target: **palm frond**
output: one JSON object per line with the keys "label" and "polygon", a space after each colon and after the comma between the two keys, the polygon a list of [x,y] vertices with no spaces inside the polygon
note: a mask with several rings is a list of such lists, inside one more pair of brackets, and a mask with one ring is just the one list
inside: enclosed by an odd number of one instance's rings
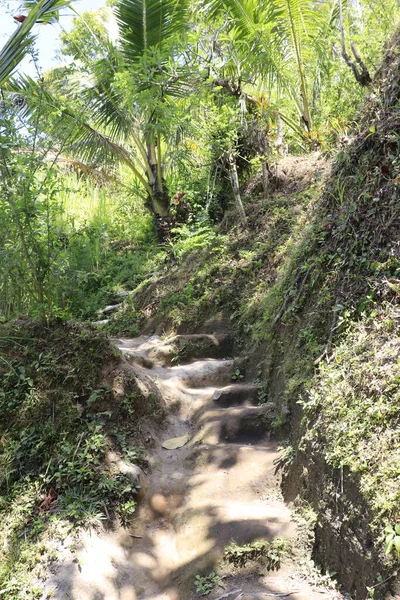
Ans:
{"label": "palm frond", "polygon": [[21,110],[24,117],[37,125],[41,121],[43,130],[50,132],[55,140],[60,151],[65,155],[69,153],[74,157],[84,162],[91,167],[119,162],[127,165],[140,181],[148,192],[148,184],[143,173],[143,168],[128,149],[113,141],[111,137],[101,132],[85,119],[85,115],[90,114],[90,105],[85,112],[79,111],[58,98],[30,77],[24,76],[10,82],[8,89],[19,97],[24,102]]}
{"label": "palm frond", "polygon": [[39,0],[39,2],[30,2],[32,7],[23,23],[19,26],[0,51],[0,85],[3,85],[26,55],[31,45],[37,36],[32,33],[32,29],[38,20],[46,21],[58,15],[59,10],[70,5],[70,0]]}
{"label": "palm frond", "polygon": [[318,33],[323,18],[323,14],[321,10],[316,9],[315,4],[310,0],[274,0],[279,8],[280,17],[278,26],[280,30],[289,40],[291,35],[293,44],[300,43],[300,39],[311,38]]}
{"label": "palm frond", "polygon": [[233,21],[232,25],[236,28],[239,35],[247,36],[253,34],[257,21],[256,11],[257,9],[257,4],[256,0],[207,0],[204,5],[205,10],[211,19],[213,19],[219,15],[229,15]]}
{"label": "palm frond", "polygon": [[[66,1],[58,0],[53,6],[41,14],[39,18],[41,23],[54,23],[58,21],[59,17],[59,12],[64,9],[69,8],[71,4],[71,0]],[[38,0],[22,0],[21,7],[27,11],[31,11],[36,8],[38,4]]]}
{"label": "palm frond", "polygon": [[77,101],[81,104],[90,105],[90,118],[94,126],[103,129],[113,140],[123,143],[130,137],[133,124],[132,117],[126,105],[122,90],[116,83],[116,76],[119,66],[110,54],[90,65],[91,72],[83,75],[79,72],[69,77],[67,89],[67,96],[73,102]]}
{"label": "palm frond", "polygon": [[187,10],[188,4],[187,0],[120,0],[116,7],[115,12],[120,31],[124,53],[129,60],[137,61],[149,48],[159,47],[185,28],[187,21]]}

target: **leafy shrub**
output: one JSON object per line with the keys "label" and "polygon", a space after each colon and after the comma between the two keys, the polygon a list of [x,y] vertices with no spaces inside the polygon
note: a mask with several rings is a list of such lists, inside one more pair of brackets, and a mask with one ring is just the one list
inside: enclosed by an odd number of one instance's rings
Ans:
{"label": "leafy shrub", "polygon": [[257,541],[240,546],[235,543],[230,544],[225,550],[224,555],[225,560],[236,567],[244,567],[247,563],[252,561],[263,562],[269,570],[279,569],[282,556],[286,549],[286,541],[280,538],[276,538],[271,542],[264,540]]}
{"label": "leafy shrub", "polygon": [[203,576],[199,575],[196,575],[194,584],[196,592],[200,593],[203,596],[210,594],[213,589],[221,584],[221,578],[214,572],[212,572],[207,575]]}

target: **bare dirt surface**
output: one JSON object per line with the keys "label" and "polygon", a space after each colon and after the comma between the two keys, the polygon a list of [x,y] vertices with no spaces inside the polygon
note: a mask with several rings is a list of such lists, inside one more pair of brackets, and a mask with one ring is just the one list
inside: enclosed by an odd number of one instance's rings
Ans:
{"label": "bare dirt surface", "polygon": [[[222,557],[225,547],[232,541],[243,544],[262,539],[284,538],[295,549],[300,535],[289,509],[281,499],[277,469],[279,455],[262,419],[263,407],[255,406],[256,398],[254,387],[249,384],[232,384],[233,359],[198,359],[186,365],[162,366],[171,345],[154,336],[150,338],[115,340],[128,361],[135,364],[135,372],[152,377],[162,393],[169,411],[163,431],[155,433],[147,491],[137,515],[128,529],[120,528],[110,531],[83,533],[76,556],[68,555],[45,586],[55,600],[183,600],[200,598],[194,587],[194,577],[212,568]],[[221,567],[222,583],[207,598],[235,600],[286,598],[291,600],[340,599],[342,595],[325,587],[319,587],[307,582],[293,557],[284,559],[279,570],[260,573],[261,567],[238,571],[230,567]],[[190,440],[184,447],[174,450],[162,449],[163,440],[190,434]]]}
{"label": "bare dirt surface", "polygon": [[[285,194],[301,193],[308,188],[319,179],[326,176],[331,166],[331,160],[320,152],[316,151],[305,155],[294,155],[281,157],[274,167],[271,168],[270,177],[270,192]],[[261,175],[257,175],[252,177],[246,188],[245,193],[249,196],[259,184],[261,186]]]}

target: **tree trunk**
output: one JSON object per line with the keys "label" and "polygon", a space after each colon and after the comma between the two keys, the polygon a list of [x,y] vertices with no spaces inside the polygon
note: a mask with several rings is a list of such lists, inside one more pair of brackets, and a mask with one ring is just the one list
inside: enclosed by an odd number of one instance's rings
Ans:
{"label": "tree trunk", "polygon": [[361,86],[366,87],[372,83],[372,79],[370,74],[366,65],[359,55],[354,45],[350,41],[350,45],[355,61],[352,61],[346,50],[345,34],[343,16],[342,0],[339,0],[339,20],[341,39],[341,51],[342,57],[348,66],[351,68],[356,80]]}
{"label": "tree trunk", "polygon": [[269,191],[269,171],[267,162],[264,159],[261,164],[262,170],[262,181],[264,194],[265,198],[267,198]]}
{"label": "tree trunk", "polygon": [[289,23],[291,28],[292,37],[300,82],[300,86],[302,103],[302,113],[301,117],[303,124],[308,132],[310,132],[312,128],[311,112],[310,108],[306,77],[302,53],[301,40],[296,29],[295,21],[293,16],[290,2],[287,0],[287,6],[289,19]]}
{"label": "tree trunk", "polygon": [[232,151],[230,151],[228,156],[230,177],[234,196],[240,219],[242,225],[244,229],[247,229],[247,220],[243,204],[241,198],[238,175],[237,171],[236,160],[234,155]]}
{"label": "tree trunk", "polygon": [[145,205],[152,214],[157,237],[159,243],[165,243],[170,239],[170,235],[174,222],[170,209],[171,205],[171,200],[168,193],[165,180],[163,176],[161,148],[161,141],[159,138],[156,142],[147,142],[147,161],[149,166],[147,176],[148,182],[151,192],[148,197]]}

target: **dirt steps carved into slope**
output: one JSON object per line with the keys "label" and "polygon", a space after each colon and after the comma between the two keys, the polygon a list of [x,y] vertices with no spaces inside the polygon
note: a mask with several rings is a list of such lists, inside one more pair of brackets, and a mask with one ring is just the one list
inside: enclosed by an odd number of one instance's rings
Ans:
{"label": "dirt steps carved into slope", "polygon": [[[126,359],[126,369],[132,368],[135,378],[151,379],[166,405],[165,428],[152,430],[153,443],[150,460],[151,468],[147,474],[146,497],[129,529],[119,527],[111,531],[84,533],[76,556],[66,560],[47,584],[55,600],[195,600],[200,597],[195,591],[193,583],[196,575],[214,566],[222,557],[226,546],[233,541],[241,545],[260,539],[272,540],[278,536],[296,543],[298,533],[290,509],[282,502],[276,470],[276,463],[279,456],[266,426],[263,407],[257,406],[257,387],[246,383],[231,383],[237,363],[230,357],[228,341],[219,346],[208,335],[195,337],[183,336],[185,343],[188,339],[202,342],[201,353],[196,344],[189,363],[189,354],[184,357],[183,363],[171,365],[171,354],[165,349],[175,345],[176,339],[164,340],[154,337],[114,341]],[[215,599],[226,594],[228,599],[288,597],[292,600],[330,600],[341,596],[324,588],[317,588],[306,582],[294,562],[288,559],[279,571],[266,573],[250,572],[245,576],[239,573],[228,573],[223,588],[217,587],[209,597]],[[167,450],[162,447],[163,440],[187,435],[191,441],[177,450]],[[240,594],[229,596],[235,589],[240,589]]]}
{"label": "dirt steps carved into slope", "polygon": [[180,364],[188,363],[195,359],[202,359],[225,358],[231,354],[233,343],[232,338],[226,334],[187,334],[183,335],[177,335],[164,340],[158,336],[147,337],[132,339],[114,340],[115,344],[132,360],[137,360],[149,368],[155,365],[160,366],[170,366],[177,362]]}

